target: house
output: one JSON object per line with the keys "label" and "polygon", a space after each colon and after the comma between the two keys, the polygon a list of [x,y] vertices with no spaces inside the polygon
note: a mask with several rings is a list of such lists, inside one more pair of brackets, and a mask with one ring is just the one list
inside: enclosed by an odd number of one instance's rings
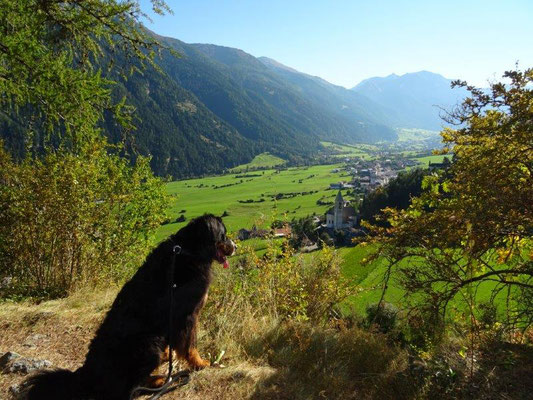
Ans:
{"label": "house", "polygon": [[330,189],[353,189],[355,185],[347,183],[343,181],[339,181],[341,182],[330,184]]}
{"label": "house", "polygon": [[264,238],[268,236],[269,235],[269,231],[264,229],[259,229],[254,225],[251,230],[246,230],[248,229],[243,228],[238,231],[237,238],[242,241],[243,240],[247,240],[253,238]]}
{"label": "house", "polygon": [[337,229],[350,228],[355,226],[357,221],[355,209],[349,205],[349,202],[345,202],[340,191],[339,191],[336,197],[334,207],[327,212],[326,217],[326,225],[328,228]]}
{"label": "house", "polygon": [[287,225],[287,226],[280,228],[274,229],[273,234],[274,237],[283,237],[290,236],[290,235],[292,232],[291,227]]}

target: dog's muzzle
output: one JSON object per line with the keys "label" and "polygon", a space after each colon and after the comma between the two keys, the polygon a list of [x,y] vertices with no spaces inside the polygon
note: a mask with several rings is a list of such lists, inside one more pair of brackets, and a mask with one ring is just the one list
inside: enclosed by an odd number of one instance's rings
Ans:
{"label": "dog's muzzle", "polygon": [[227,260],[227,257],[234,255],[237,247],[235,243],[231,240],[227,240],[217,244],[217,248],[216,259],[221,265],[222,263],[224,268],[228,268],[229,264]]}

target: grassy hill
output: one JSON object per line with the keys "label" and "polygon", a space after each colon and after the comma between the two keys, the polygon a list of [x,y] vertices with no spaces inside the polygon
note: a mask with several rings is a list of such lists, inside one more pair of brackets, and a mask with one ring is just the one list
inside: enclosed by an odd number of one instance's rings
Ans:
{"label": "grassy hill", "polygon": [[248,163],[240,165],[231,169],[230,172],[238,172],[243,171],[248,169],[250,170],[257,169],[272,168],[286,163],[286,161],[281,158],[271,154],[267,152],[258,155],[254,157],[252,161]]}

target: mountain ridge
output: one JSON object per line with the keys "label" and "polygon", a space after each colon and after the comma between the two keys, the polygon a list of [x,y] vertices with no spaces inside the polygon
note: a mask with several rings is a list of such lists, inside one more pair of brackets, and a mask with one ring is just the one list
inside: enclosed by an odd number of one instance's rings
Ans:
{"label": "mountain ridge", "polygon": [[[179,178],[216,173],[250,161],[256,155],[266,151],[293,163],[302,163],[320,151],[320,141],[354,144],[397,140],[397,127],[434,128],[435,122],[427,109],[428,99],[424,95],[424,88],[418,90],[421,94],[410,99],[404,92],[412,91],[411,85],[422,80],[415,72],[410,79],[393,75],[387,78],[369,78],[351,90],[331,83],[319,77],[303,73],[267,57],[255,57],[240,49],[201,43],[188,44],[177,39],[165,37],[152,33],[166,48],[156,60],[159,70],[149,67],[140,74],[134,74],[127,79],[113,71],[105,72],[106,77],[118,82],[113,87],[113,96],[117,101],[124,97],[136,110],[136,129],[130,141],[132,148],[124,153],[151,156],[151,166],[157,175]],[[24,126],[5,113],[0,116],[1,135],[13,153],[21,155],[24,151],[23,138]],[[123,132],[108,115],[103,123],[105,133],[113,143],[123,140]],[[103,63],[128,63],[118,51],[104,55]],[[405,82],[400,91],[392,85],[392,91],[388,80]],[[396,103],[380,96],[382,89],[393,94],[392,98]],[[440,76],[438,87],[448,86],[448,81]],[[425,71],[430,78],[435,74]],[[177,58],[172,51],[179,53]]]}

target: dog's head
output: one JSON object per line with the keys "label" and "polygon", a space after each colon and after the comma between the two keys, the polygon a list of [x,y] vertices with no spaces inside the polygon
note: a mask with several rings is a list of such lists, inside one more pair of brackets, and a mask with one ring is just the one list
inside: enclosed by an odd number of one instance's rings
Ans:
{"label": "dog's head", "polygon": [[210,214],[206,214],[192,220],[184,228],[180,229],[176,235],[179,243],[189,252],[203,261],[217,261],[226,268],[228,267],[227,257],[233,255],[236,249],[235,243],[227,237],[226,228],[221,218]]}

